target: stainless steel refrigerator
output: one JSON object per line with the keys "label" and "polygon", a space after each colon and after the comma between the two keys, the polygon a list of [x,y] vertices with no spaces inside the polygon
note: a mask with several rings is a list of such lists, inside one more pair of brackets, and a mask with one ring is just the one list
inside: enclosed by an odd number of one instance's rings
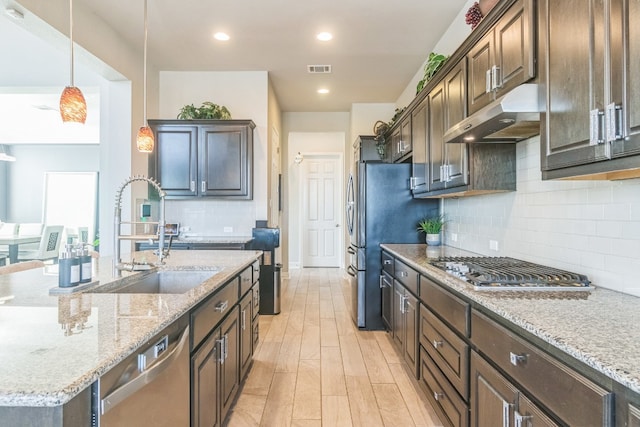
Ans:
{"label": "stainless steel refrigerator", "polygon": [[417,222],[425,216],[437,215],[439,208],[438,199],[413,199],[409,186],[409,180],[411,176],[411,164],[404,163],[398,164],[382,163],[375,151],[375,142],[372,137],[359,137],[354,144],[354,160],[347,185],[347,225],[350,237],[350,243],[347,249],[350,256],[348,271],[350,277],[352,317],[359,328],[368,329],[384,329],[381,310],[381,292],[380,285],[381,263],[380,243],[424,243],[424,235],[417,231]]}

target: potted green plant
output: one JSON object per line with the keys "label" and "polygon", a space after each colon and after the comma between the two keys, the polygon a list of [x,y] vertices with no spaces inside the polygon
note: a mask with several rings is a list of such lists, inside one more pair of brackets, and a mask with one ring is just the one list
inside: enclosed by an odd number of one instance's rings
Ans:
{"label": "potted green plant", "polygon": [[229,111],[225,106],[221,106],[208,101],[203,103],[200,107],[196,107],[192,104],[186,105],[181,108],[176,118],[183,120],[204,119],[217,119],[226,120],[231,119],[231,115]]}
{"label": "potted green plant", "polygon": [[441,232],[445,222],[443,215],[439,215],[424,218],[418,222],[418,231],[424,232],[426,235],[426,241],[427,245],[436,246],[441,245]]}
{"label": "potted green plant", "polygon": [[431,52],[425,65],[424,70],[424,75],[423,79],[419,81],[416,90],[416,94],[420,93],[427,83],[436,73],[444,64],[448,58],[448,56]]}

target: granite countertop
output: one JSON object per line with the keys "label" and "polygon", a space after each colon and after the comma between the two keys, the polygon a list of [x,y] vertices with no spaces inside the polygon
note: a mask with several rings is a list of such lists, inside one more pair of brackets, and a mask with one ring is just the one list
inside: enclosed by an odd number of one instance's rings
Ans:
{"label": "granite countertop", "polygon": [[601,288],[595,282],[596,289],[590,292],[522,291],[474,291],[472,286],[430,265],[428,260],[442,256],[472,256],[477,254],[446,246],[428,247],[423,244],[382,244],[382,248],[388,250],[410,266],[451,288],[469,299],[500,316],[635,392],[640,394],[640,326],[640,298]]}
{"label": "granite countertop", "polygon": [[[57,265],[0,276],[0,389],[0,406],[58,406],[67,402],[168,325],[179,318],[230,278],[254,262],[262,253],[258,251],[217,250],[213,251],[173,251],[161,269],[176,270],[212,270],[213,276],[202,284],[183,294],[99,294],[88,291],[61,295],[50,295],[50,289],[57,286]],[[94,277],[103,285],[118,279],[112,279],[112,263],[110,257],[94,260]],[[152,262],[156,257],[149,251],[135,254],[137,260],[147,258]],[[140,273],[123,273],[124,277]]]}

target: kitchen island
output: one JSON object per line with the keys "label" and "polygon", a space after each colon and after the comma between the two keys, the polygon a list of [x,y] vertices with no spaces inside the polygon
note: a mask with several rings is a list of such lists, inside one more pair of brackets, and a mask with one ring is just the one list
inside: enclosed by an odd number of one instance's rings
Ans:
{"label": "kitchen island", "polygon": [[[460,304],[468,307],[466,324],[456,333],[462,339],[460,349],[470,345],[472,361],[479,353],[526,389],[528,378],[524,376],[527,370],[536,370],[540,366],[559,367],[562,376],[568,371],[571,378],[581,378],[579,384],[590,384],[590,390],[597,390],[601,399],[593,406],[602,405],[604,414],[601,422],[596,418],[592,419],[593,425],[630,425],[627,420],[635,420],[640,390],[640,330],[637,326],[640,320],[640,298],[599,287],[594,283],[595,289],[588,291],[542,291],[528,290],[506,291],[477,291],[469,284],[431,265],[430,261],[441,256],[480,256],[463,250],[442,246],[383,244],[382,249],[420,274],[420,299],[424,307],[421,312],[431,324],[441,325],[440,320],[432,320],[430,312],[447,323],[447,313],[438,312],[432,297],[441,298],[441,289]],[[461,387],[459,392],[463,407],[468,400],[472,418],[482,425],[481,416],[474,412],[474,394],[485,380],[471,362],[470,383]],[[440,382],[444,378],[431,360],[438,360],[440,343],[420,341],[422,351],[430,354],[421,356]],[[537,375],[543,381],[533,384],[532,388],[540,386],[549,387],[542,397],[531,392],[534,398],[544,402],[557,390],[552,386],[555,378],[544,379],[544,375],[552,375],[549,370]],[[510,358],[509,346],[530,349],[526,351],[513,351]],[[469,356],[469,346],[466,351],[461,351],[462,359]],[[567,394],[555,399],[561,402],[567,400]],[[426,385],[430,381],[429,376],[422,372]],[[423,295],[423,289],[431,291],[429,295]],[[583,413],[590,406],[584,403]],[[422,329],[418,334],[422,341]]]}
{"label": "kitchen island", "polygon": [[[82,399],[77,405],[85,404],[90,397],[89,387],[102,375],[132,353],[161,330],[187,313],[222,286],[253,264],[263,254],[259,251],[180,251],[172,252],[161,269],[174,270],[211,270],[212,278],[182,294],[141,294],[93,293],[91,287],[85,291],[65,294],[51,294],[50,290],[57,287],[57,265],[0,276],[0,385],[0,425],[4,414],[10,414],[22,408],[58,408]],[[112,263],[110,257],[94,260],[96,286],[107,286],[115,280],[112,276]],[[136,259],[156,259],[150,252],[134,254]],[[122,276],[133,276],[139,273],[126,273]]]}

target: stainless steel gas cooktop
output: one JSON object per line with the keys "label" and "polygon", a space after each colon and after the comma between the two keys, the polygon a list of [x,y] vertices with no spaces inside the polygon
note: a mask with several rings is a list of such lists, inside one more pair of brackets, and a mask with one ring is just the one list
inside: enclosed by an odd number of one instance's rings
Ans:
{"label": "stainless steel gas cooktop", "polygon": [[572,291],[594,290],[587,276],[537,264],[507,257],[441,257],[430,261],[432,265],[468,282],[477,290],[493,290],[497,291],[510,290],[526,290],[547,291],[551,290]]}

